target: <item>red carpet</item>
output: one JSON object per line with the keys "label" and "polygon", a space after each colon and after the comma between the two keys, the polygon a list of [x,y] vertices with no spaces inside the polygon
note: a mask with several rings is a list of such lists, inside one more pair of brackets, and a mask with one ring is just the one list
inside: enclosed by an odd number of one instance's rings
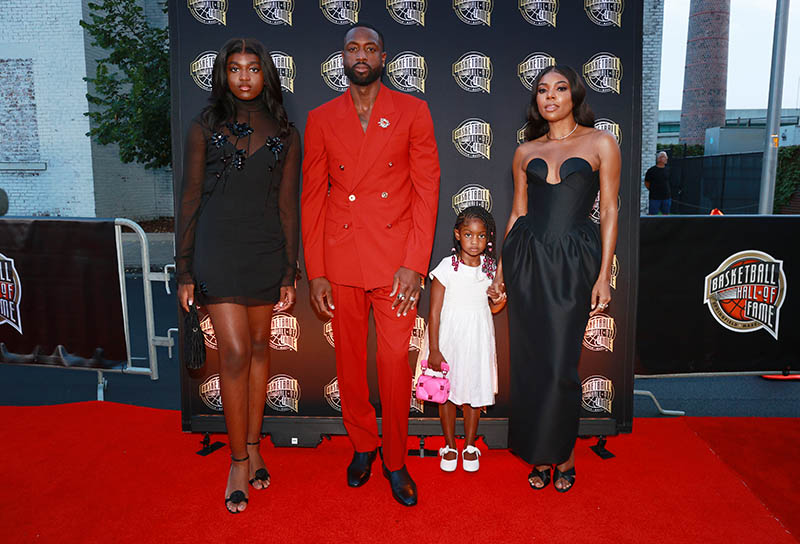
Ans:
{"label": "red carpet", "polygon": [[[789,529],[798,534],[797,484],[797,424],[794,420],[689,419],[636,419],[633,434],[609,439],[608,446],[618,457],[603,462],[588,449],[590,441],[578,441],[576,488],[563,496],[550,488],[536,493],[526,483],[527,467],[505,451],[484,451],[479,474],[442,474],[435,459],[409,459],[408,465],[420,488],[420,504],[411,510],[394,503],[379,468],[363,489],[349,489],[344,483],[344,468],[352,451],[346,437],[337,437],[314,450],[263,448],[274,482],[267,492],[251,491],[248,511],[232,517],[222,506],[228,459],[225,449],[205,458],[195,455],[200,437],[180,433],[178,412],[93,402],[45,407],[0,407],[4,427],[0,464],[0,525],[3,542],[169,542],[373,542],[402,541],[410,543],[445,542],[627,542],[780,543],[796,541]],[[752,484],[766,479],[785,483],[785,495],[773,496],[775,487]],[[770,430],[775,421],[787,436],[782,447]],[[733,436],[741,445],[731,452]]]}

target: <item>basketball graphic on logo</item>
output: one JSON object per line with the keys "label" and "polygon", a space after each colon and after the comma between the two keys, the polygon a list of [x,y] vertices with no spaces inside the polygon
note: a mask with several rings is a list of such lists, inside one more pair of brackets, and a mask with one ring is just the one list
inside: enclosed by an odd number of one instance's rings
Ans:
{"label": "basketball graphic on logo", "polygon": [[[720,294],[719,304],[722,310],[732,318],[738,321],[745,322],[752,320],[745,315],[745,307],[748,299],[743,298],[727,298],[726,295],[731,295],[735,293],[737,289],[729,289],[727,294],[724,290]],[[730,268],[734,269],[747,264],[760,262],[755,259],[745,259],[732,264]]]}

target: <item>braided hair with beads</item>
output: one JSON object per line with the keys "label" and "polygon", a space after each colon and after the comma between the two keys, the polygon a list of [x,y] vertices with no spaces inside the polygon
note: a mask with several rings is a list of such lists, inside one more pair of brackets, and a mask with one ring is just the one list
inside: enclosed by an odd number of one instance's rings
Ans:
{"label": "braided hair with beads", "polygon": [[[487,231],[487,244],[483,253],[484,257],[481,271],[485,273],[489,279],[493,279],[497,268],[496,231],[495,221],[491,213],[481,206],[471,206],[466,208],[458,214],[453,230],[458,230],[468,220],[473,219],[477,219],[483,222]],[[453,237],[453,246],[451,251],[452,255],[451,260],[454,270],[457,271],[460,260],[461,246],[454,232]]]}

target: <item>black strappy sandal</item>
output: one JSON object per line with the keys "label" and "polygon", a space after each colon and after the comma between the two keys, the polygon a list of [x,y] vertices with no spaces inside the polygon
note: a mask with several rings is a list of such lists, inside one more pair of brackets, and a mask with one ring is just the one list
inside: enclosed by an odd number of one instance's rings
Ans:
{"label": "black strappy sandal", "polygon": [[[569,491],[572,487],[574,485],[576,473],[574,466],[573,467],[563,472],[561,472],[556,466],[555,470],[553,479],[554,479],[554,486],[558,492],[565,493]],[[563,488],[558,488],[555,484],[559,479],[565,480],[570,486]]]}
{"label": "black strappy sandal", "polygon": [[[529,485],[535,490],[540,490],[545,488],[550,483],[551,479],[551,468],[548,467],[546,470],[538,471],[535,466],[534,466],[531,472],[529,473],[528,478]],[[540,487],[535,486],[533,482],[532,483],[530,479],[534,477],[538,477],[542,482],[542,486]]]}
{"label": "black strappy sandal", "polygon": [[[268,488],[270,481],[270,475],[266,468],[259,468],[255,473],[253,478],[249,480],[249,484],[256,489],[262,490]],[[259,481],[263,484],[261,488],[256,488],[253,485],[255,481]],[[255,442],[247,442],[246,445],[260,445],[260,440]]]}
{"label": "black strappy sandal", "polygon": [[[238,510],[238,505],[242,503],[248,503],[248,499],[242,490],[235,490],[225,500],[225,506],[227,511],[232,514],[238,514],[242,512]],[[232,462],[244,462],[249,460],[249,455],[245,456],[244,458],[238,459],[231,454]],[[234,510],[228,509],[228,502],[235,506]]]}

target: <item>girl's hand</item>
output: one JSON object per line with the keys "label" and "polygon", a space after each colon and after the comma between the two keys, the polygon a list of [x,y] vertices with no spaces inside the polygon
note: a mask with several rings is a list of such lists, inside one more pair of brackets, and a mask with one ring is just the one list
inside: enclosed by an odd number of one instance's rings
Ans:
{"label": "girl's hand", "polygon": [[589,314],[591,316],[606,310],[611,300],[610,284],[608,278],[598,278],[593,288],[591,296],[591,310]]}
{"label": "girl's hand", "polygon": [[494,304],[499,304],[506,299],[507,296],[505,290],[505,286],[504,282],[500,281],[499,282],[496,278],[487,290],[487,294]]}
{"label": "girl's hand", "polygon": [[280,289],[280,298],[279,302],[275,305],[274,309],[280,311],[288,311],[294,304],[296,300],[296,290],[294,286],[282,286]]}
{"label": "girl's hand", "polygon": [[443,357],[439,350],[431,350],[428,359],[427,366],[432,370],[437,372],[441,372],[442,370],[441,366],[443,362],[446,362]]}
{"label": "girl's hand", "polygon": [[177,296],[180,305],[184,311],[188,313],[190,305],[194,304],[194,283],[182,283],[178,285]]}

